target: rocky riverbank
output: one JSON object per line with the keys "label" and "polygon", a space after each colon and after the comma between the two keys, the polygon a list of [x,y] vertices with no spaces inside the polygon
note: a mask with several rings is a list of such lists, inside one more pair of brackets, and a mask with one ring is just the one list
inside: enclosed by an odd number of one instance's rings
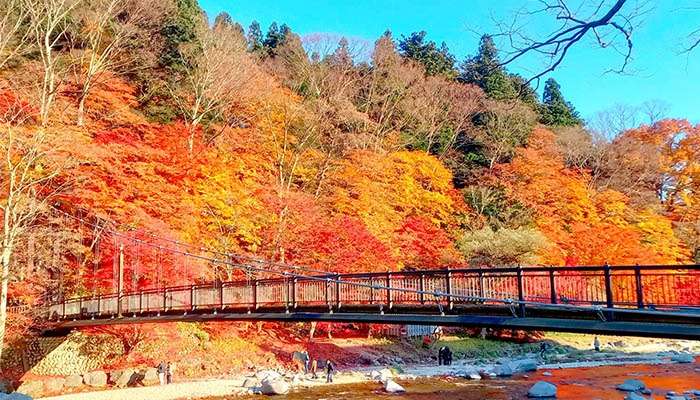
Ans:
{"label": "rocky riverbank", "polygon": [[[402,383],[429,377],[452,377],[456,379],[503,379],[513,375],[517,377],[540,374],[544,381],[551,372],[560,369],[639,364],[652,364],[657,365],[694,362],[693,356],[700,353],[700,343],[689,341],[670,341],[628,338],[603,338],[600,351],[592,350],[593,337],[582,335],[548,335],[541,343],[547,343],[544,354],[539,353],[540,343],[521,344],[452,336],[445,337],[434,346],[445,345],[452,347],[456,360],[451,366],[436,366],[435,347],[423,348],[420,344],[403,341],[395,342],[372,339],[338,339],[317,341],[309,352],[314,356],[314,349],[325,349],[328,353],[333,347],[341,368],[334,381],[337,385],[379,381],[384,389],[400,392]],[[299,375],[289,371],[290,364],[281,362],[275,367],[263,366],[217,376],[201,378],[178,376],[175,384],[164,387],[157,386],[158,380],[155,369],[151,367],[124,368],[109,370],[98,370],[64,376],[25,376],[18,391],[38,398],[61,399],[128,399],[141,398],[151,400],[243,395],[267,392],[278,393],[301,390],[325,385],[325,379]],[[354,356],[359,362],[353,364],[346,362]],[[68,392],[76,392],[71,395],[60,395]],[[203,366],[207,359],[201,359]]]}

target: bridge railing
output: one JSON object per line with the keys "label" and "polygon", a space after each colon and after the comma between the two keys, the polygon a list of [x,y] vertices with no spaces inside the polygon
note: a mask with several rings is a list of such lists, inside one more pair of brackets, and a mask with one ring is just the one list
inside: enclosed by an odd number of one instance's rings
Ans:
{"label": "bridge railing", "polygon": [[226,308],[253,309],[269,307],[326,306],[332,309],[348,305],[375,305],[391,308],[394,304],[450,306],[469,303],[510,305],[546,304],[616,308],[659,308],[700,307],[700,266],[654,266],[520,267],[406,271],[397,272],[306,276],[285,272],[283,278],[238,281],[149,289],[135,292],[71,299],[48,306],[48,318],[77,318],[126,314],[157,313],[174,311],[219,310]]}

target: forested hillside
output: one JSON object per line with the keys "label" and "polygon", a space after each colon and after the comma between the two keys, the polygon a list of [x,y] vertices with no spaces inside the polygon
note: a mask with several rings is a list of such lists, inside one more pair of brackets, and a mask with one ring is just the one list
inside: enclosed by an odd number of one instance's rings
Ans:
{"label": "forested hillside", "polygon": [[471,57],[458,61],[445,45],[435,44],[424,31],[396,38],[389,30],[372,44],[324,34],[301,37],[286,25],[272,24],[264,34],[257,22],[245,29],[225,14],[205,17],[194,0],[4,0],[0,5],[0,105],[3,163],[0,169],[0,212],[3,216],[3,295],[16,302],[56,288],[79,295],[86,289],[75,283],[96,265],[99,230],[72,222],[54,209],[100,223],[112,221],[135,236],[146,232],[218,250],[339,272],[520,264],[571,265],[613,263],[668,264],[700,262],[700,128],[682,119],[652,119],[636,128],[601,137],[601,131],[588,128],[553,77],[546,81],[541,99],[525,78],[501,68],[494,40],[485,35]]}

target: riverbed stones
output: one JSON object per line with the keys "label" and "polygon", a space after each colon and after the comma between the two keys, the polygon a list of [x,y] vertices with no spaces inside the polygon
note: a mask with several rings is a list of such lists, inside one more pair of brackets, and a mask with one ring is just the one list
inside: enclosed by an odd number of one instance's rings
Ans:
{"label": "riverbed stones", "polygon": [[266,379],[261,382],[261,392],[266,395],[283,395],[288,393],[290,389],[290,385],[282,379]]}
{"label": "riverbed stones", "polygon": [[681,353],[675,355],[671,357],[671,361],[679,363],[692,363],[695,361],[693,355],[686,353]]}
{"label": "riverbed stones", "polygon": [[92,387],[106,387],[108,379],[107,374],[103,371],[93,371],[87,373],[83,375],[83,379],[85,384]]}
{"label": "riverbed stones", "polygon": [[546,371],[542,373],[543,376],[550,377],[554,375],[551,372],[547,371]]}
{"label": "riverbed stones", "polygon": [[405,389],[400,385],[391,379],[390,379],[385,382],[385,385],[384,390],[388,393],[401,393],[405,392]]}
{"label": "riverbed stones", "polygon": [[528,397],[533,398],[556,398],[557,392],[557,387],[553,384],[543,381],[538,381],[529,389],[528,393]]}
{"label": "riverbed stones", "polygon": [[625,400],[648,400],[643,396],[634,392],[630,392],[625,396]]}
{"label": "riverbed stones", "polygon": [[65,386],[71,388],[79,387],[83,385],[83,380],[82,376],[78,375],[71,375],[65,378]]}
{"label": "riverbed stones", "polygon": [[1,379],[0,380],[0,394],[3,394],[11,392],[13,387],[12,386],[11,382],[9,380]]}
{"label": "riverbed stones", "polygon": [[628,379],[630,380],[626,380],[621,384],[616,387],[619,390],[629,392],[636,392],[645,389],[645,384],[641,380],[633,379]]}

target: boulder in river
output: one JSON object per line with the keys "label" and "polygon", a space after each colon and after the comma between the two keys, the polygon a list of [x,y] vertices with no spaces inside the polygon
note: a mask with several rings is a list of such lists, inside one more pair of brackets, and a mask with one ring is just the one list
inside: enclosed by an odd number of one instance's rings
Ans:
{"label": "boulder in river", "polygon": [[692,363],[695,361],[693,355],[686,353],[681,353],[675,355],[671,357],[671,361],[673,361],[679,363]]}
{"label": "boulder in river", "polygon": [[272,370],[261,370],[263,371],[258,371],[256,374],[256,378],[262,382],[264,380],[274,380],[281,379],[282,375],[276,371]]}
{"label": "boulder in river", "polygon": [[519,372],[529,372],[536,371],[537,369],[537,364],[536,360],[528,359],[529,360],[525,360],[518,363],[516,369]]}
{"label": "boulder in river", "polygon": [[502,364],[495,367],[493,372],[499,377],[508,377],[513,375],[513,370],[510,364],[506,363]]}
{"label": "boulder in river", "polygon": [[472,369],[472,370],[463,371],[463,372],[461,375],[466,378],[472,380],[479,380],[481,379],[481,375],[478,372],[478,371]]}
{"label": "boulder in river", "polygon": [[625,396],[625,400],[648,400],[643,396],[634,392],[630,392]]}
{"label": "boulder in river", "polygon": [[626,380],[621,384],[616,387],[618,390],[630,392],[634,392],[642,390],[646,387],[644,383],[640,380],[634,379],[628,379],[630,380]]}
{"label": "boulder in river", "polygon": [[290,389],[290,385],[282,379],[264,379],[261,383],[261,392],[266,395],[283,395],[288,393]]}
{"label": "boulder in river", "polygon": [[83,375],[84,383],[89,386],[94,387],[105,387],[107,384],[107,374],[103,371],[92,371],[94,372],[89,372]]}
{"label": "boulder in river", "polygon": [[528,397],[533,398],[556,398],[557,391],[557,387],[553,384],[543,381],[538,381],[529,389],[528,393]]}
{"label": "boulder in river", "polygon": [[401,393],[405,392],[405,389],[400,385],[391,379],[390,379],[385,382],[385,386],[384,388],[386,392],[391,393]]}

